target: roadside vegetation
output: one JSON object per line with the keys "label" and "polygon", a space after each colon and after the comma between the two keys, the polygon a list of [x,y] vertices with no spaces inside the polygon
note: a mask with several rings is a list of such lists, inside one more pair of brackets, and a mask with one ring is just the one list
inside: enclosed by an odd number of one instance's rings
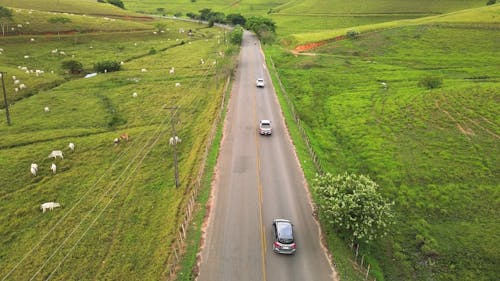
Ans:
{"label": "roadside vegetation", "polygon": [[[0,124],[0,246],[0,278],[8,280],[41,279],[68,280],[110,279],[115,280],[154,280],[165,279],[170,268],[164,262],[173,254],[170,247],[177,235],[186,195],[193,185],[209,132],[222,98],[222,88],[230,71],[234,49],[218,40],[222,30],[195,23],[166,20],[130,21],[64,14],[72,21],[62,24],[59,38],[54,24],[46,20],[57,15],[34,10],[14,8],[11,27],[23,26],[22,31],[10,33],[1,39],[0,65],[4,74],[12,124],[8,127],[2,105]],[[175,188],[172,149],[170,145],[172,112],[163,107],[179,107],[175,112],[176,133],[183,140],[177,146],[181,187]],[[119,71],[98,74],[87,79],[84,75],[95,72],[94,65],[111,61],[119,63]],[[40,204],[51,201],[61,203],[62,207],[43,213],[39,210]],[[65,159],[46,158],[52,150],[62,150]],[[30,173],[30,163],[38,163],[39,169],[36,177]],[[80,22],[85,32],[70,32]],[[115,144],[113,140],[125,134],[130,138]],[[156,27],[159,22],[167,26],[161,34]],[[54,175],[49,169],[52,162],[58,166]],[[85,11],[85,6],[81,6],[67,12]],[[74,152],[68,148],[68,142],[76,143]],[[20,89],[21,82],[26,88]]]}
{"label": "roadside vegetation", "polygon": [[[396,221],[387,238],[359,246],[362,253],[368,255],[372,268],[372,274],[379,280],[451,280],[455,279],[480,280],[491,280],[500,274],[495,263],[498,258],[499,225],[497,215],[499,194],[498,139],[500,134],[498,105],[499,73],[496,67],[500,62],[495,54],[499,24],[494,16],[489,23],[469,25],[453,14],[448,20],[444,17],[438,22],[399,27],[362,34],[355,38],[331,42],[312,50],[315,55],[295,56],[274,47],[267,47],[266,52],[274,61],[281,79],[293,102],[324,169],[334,174],[348,172],[368,175],[380,185],[380,192],[386,198],[395,202]],[[479,16],[484,11],[483,19],[499,8],[492,6],[489,10],[481,8],[470,12]]]}

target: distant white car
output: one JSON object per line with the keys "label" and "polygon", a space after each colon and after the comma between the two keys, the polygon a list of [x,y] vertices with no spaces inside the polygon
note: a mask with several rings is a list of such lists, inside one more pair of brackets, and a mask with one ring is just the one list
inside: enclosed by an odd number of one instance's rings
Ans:
{"label": "distant white car", "polygon": [[272,133],[272,128],[271,121],[269,120],[260,120],[259,123],[259,133],[262,135],[271,135]]}
{"label": "distant white car", "polygon": [[264,79],[260,78],[256,80],[256,86],[259,87],[263,88],[264,86]]}

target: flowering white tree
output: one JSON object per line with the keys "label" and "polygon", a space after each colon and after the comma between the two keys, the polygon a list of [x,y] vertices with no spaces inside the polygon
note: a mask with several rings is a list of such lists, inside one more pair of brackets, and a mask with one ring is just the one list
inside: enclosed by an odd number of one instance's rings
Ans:
{"label": "flowering white tree", "polygon": [[392,219],[393,215],[391,211],[391,207],[392,203],[388,203],[377,191],[378,185],[367,176],[344,173],[346,174],[334,176],[328,173],[324,175],[317,175],[313,182],[313,188],[319,198],[319,210],[324,217],[328,220],[335,229],[355,243],[362,241],[367,242],[386,235],[386,230]]}

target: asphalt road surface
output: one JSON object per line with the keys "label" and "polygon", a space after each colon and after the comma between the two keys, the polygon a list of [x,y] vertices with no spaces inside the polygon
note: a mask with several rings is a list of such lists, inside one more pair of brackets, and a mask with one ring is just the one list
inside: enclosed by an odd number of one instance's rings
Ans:
{"label": "asphalt road surface", "polygon": [[[263,280],[306,281],[334,280],[333,269],[321,244],[318,225],[314,220],[304,178],[283,121],[280,107],[277,101],[257,38],[252,34],[245,31],[240,55],[238,71],[232,90],[216,174],[213,192],[212,204],[201,254],[200,271],[197,280],[202,281]],[[272,251],[272,221],[275,217],[289,219],[294,223],[297,252],[290,256],[277,254]],[[260,136],[257,131],[259,119],[270,119],[273,124],[273,136]],[[264,88],[256,88],[256,78],[264,78],[266,84]]]}

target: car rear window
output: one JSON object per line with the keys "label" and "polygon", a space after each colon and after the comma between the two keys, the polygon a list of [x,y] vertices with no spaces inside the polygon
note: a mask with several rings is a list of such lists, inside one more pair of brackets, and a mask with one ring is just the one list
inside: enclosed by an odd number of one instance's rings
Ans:
{"label": "car rear window", "polygon": [[276,224],[276,225],[278,233],[278,241],[281,243],[287,243],[285,244],[293,243],[293,235],[292,224],[280,222]]}

